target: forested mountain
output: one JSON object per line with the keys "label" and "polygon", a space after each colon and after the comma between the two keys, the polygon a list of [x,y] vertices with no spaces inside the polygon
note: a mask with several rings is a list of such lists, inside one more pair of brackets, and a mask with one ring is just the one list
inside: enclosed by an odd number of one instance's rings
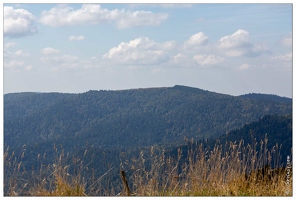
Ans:
{"label": "forested mountain", "polygon": [[25,92],[23,93],[15,93],[5,94],[4,97],[4,112],[5,120],[14,120],[19,118],[23,118],[27,116],[32,115],[39,112],[40,110],[53,105],[62,99],[65,99],[71,96],[74,96],[74,94],[52,93],[41,93]]}
{"label": "forested mountain", "polygon": [[[114,91],[90,91],[79,94],[49,93],[17,93],[4,95],[4,145],[5,151],[9,148],[10,153],[14,151],[16,157],[24,169],[38,170],[43,166],[53,162],[62,155],[65,166],[74,161],[74,165],[70,164],[69,172],[73,173],[82,164],[87,165],[88,170],[83,167],[83,176],[90,178],[94,175],[98,177],[112,169],[108,176],[111,181],[116,181],[115,185],[120,185],[118,172],[122,165],[130,160],[139,158],[141,152],[149,154],[151,146],[155,146],[154,150],[160,152],[165,148],[167,156],[174,156],[179,148],[183,149],[183,153],[187,153],[184,138],[192,139],[196,141],[207,141],[208,147],[219,139],[221,144],[226,141],[238,141],[242,139],[250,142],[250,130],[259,141],[267,132],[270,146],[276,143],[283,144],[286,153],[290,149],[292,133],[291,128],[292,102],[284,100],[280,97],[272,98],[277,100],[249,98],[245,96],[234,96],[216,93],[200,89],[177,85],[172,87],[137,89]],[[5,167],[5,174],[10,173],[9,162]]]}
{"label": "forested mountain", "polygon": [[[226,134],[214,139],[204,140],[198,141],[190,145],[190,148],[194,149],[198,144],[203,143],[204,147],[212,150],[216,143],[225,146],[226,143],[235,142],[238,144],[242,139],[244,142],[244,146],[256,144],[257,151],[259,151],[263,144],[263,149],[266,141],[266,148],[270,150],[277,146],[280,154],[281,155],[279,159],[280,163],[286,165],[287,156],[291,157],[292,153],[292,115],[266,115],[257,121],[244,125],[243,127],[232,130]],[[188,145],[184,145],[177,147],[171,151],[171,154],[177,156],[177,149],[180,148],[185,154],[185,158],[188,151]]]}
{"label": "forested mountain", "polygon": [[292,99],[291,98],[283,97],[278,96],[273,94],[266,94],[254,93],[250,93],[248,94],[240,95],[239,97],[254,99],[259,100],[264,100],[262,101],[266,100],[282,103],[292,103]]}
{"label": "forested mountain", "polygon": [[254,138],[258,142],[265,139],[266,136],[268,140],[267,148],[271,149],[274,146],[278,143],[278,145],[282,145],[282,149],[283,155],[291,155],[292,141],[292,115],[267,115],[259,120],[246,125],[241,128],[230,131],[229,133],[219,137],[218,139],[221,143],[225,143],[225,141],[233,141],[231,142],[242,140],[246,143],[252,144]]}
{"label": "forested mountain", "polygon": [[55,144],[61,144],[66,148],[78,147],[83,146],[87,143],[99,147],[109,148],[116,147],[129,147],[148,146],[156,144],[167,144],[183,142],[184,136],[196,140],[220,136],[232,129],[240,127],[247,123],[254,121],[267,114],[292,114],[291,103],[274,101],[267,101],[231,96],[183,86],[176,86],[167,88],[155,88],[114,91],[90,91],[80,94],[42,93],[21,93],[4,95],[4,142],[12,148],[20,147],[24,144],[42,144],[46,146]]}

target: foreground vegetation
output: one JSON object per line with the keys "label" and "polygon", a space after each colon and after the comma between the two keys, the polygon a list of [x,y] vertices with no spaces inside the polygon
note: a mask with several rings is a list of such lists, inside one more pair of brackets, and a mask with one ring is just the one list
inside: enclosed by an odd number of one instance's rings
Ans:
{"label": "foreground vegetation", "polygon": [[[281,155],[289,158],[286,163],[280,163],[280,153],[281,146],[277,145],[270,149],[267,149],[268,137],[259,142],[253,141],[253,144],[244,144],[243,140],[236,142],[229,142],[225,144],[217,144],[211,149],[205,148],[202,143],[196,144],[192,141],[187,141],[188,148],[188,152],[178,151],[178,156],[174,157],[166,154],[164,150],[155,147],[151,147],[150,151],[145,153],[142,150],[137,157],[136,154],[132,159],[126,160],[122,157],[121,161],[118,165],[121,171],[125,172],[127,186],[121,181],[119,169],[117,172],[119,179],[111,180],[109,175],[114,171],[114,166],[110,166],[107,172],[96,177],[95,169],[88,169],[89,163],[85,163],[83,157],[79,158],[55,149],[59,153],[54,163],[44,165],[41,161],[42,155],[38,155],[38,169],[25,169],[21,162],[26,156],[24,149],[19,155],[12,153],[7,148],[4,154],[4,196],[98,196],[124,196],[128,195],[135,196],[292,196],[292,166],[291,155]],[[87,157],[87,150],[83,155]],[[86,175],[86,172],[93,172]]]}

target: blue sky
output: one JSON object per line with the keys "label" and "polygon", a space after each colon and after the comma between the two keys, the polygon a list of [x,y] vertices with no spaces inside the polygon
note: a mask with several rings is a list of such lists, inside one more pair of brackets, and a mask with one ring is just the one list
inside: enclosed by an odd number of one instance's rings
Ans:
{"label": "blue sky", "polygon": [[275,94],[292,98],[292,4],[3,4],[4,10],[3,63],[4,93],[32,91],[37,92],[56,92],[79,93],[91,90],[98,90],[102,89],[115,90],[134,88],[159,87],[167,87],[175,85],[185,85],[225,94],[237,95],[254,92],[259,93]]}

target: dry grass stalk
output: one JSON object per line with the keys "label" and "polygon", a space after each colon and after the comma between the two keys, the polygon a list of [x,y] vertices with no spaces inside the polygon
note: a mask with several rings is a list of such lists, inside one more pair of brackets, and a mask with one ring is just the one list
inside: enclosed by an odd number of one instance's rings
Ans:
{"label": "dry grass stalk", "polygon": [[[121,164],[121,168],[125,170],[128,175],[124,182],[129,182],[130,184],[126,194],[136,196],[291,196],[293,178],[292,175],[292,168],[281,169],[279,153],[281,146],[276,144],[271,150],[267,150],[267,137],[258,144],[254,139],[253,144],[245,145],[243,141],[226,143],[225,145],[217,144],[211,149],[204,148],[203,144],[198,144],[196,148],[192,148],[193,142],[188,144],[188,150],[186,158],[179,149],[177,158],[166,156],[165,151],[157,152],[153,146],[147,156],[141,151],[138,159],[134,158]],[[103,177],[108,181],[107,174],[114,168],[111,168],[99,178],[91,177],[92,182],[86,182],[90,180],[83,176],[83,171],[87,169],[89,164],[78,158],[72,158],[72,164],[70,164],[71,157],[62,151],[53,164],[44,165],[40,160],[42,156],[38,154],[37,161],[39,165],[38,170],[33,170],[29,171],[24,168],[22,160],[25,158],[25,145],[17,157],[14,152],[10,156],[8,148],[4,153],[4,186],[5,196],[76,196],[95,195],[104,190],[104,195],[116,196],[115,188],[109,190],[105,188],[108,183],[102,184]],[[75,169],[71,174],[69,170],[71,167]],[[271,169],[266,166],[274,166],[275,169]],[[86,156],[87,152],[86,150],[83,155]],[[130,191],[134,191],[132,195]]]}

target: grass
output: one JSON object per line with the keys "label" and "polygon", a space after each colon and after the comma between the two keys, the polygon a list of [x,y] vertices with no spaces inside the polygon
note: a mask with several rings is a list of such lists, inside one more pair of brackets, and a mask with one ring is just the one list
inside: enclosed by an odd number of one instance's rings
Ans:
{"label": "grass", "polygon": [[[291,168],[281,168],[279,161],[279,153],[280,147],[277,145],[271,150],[266,149],[268,139],[266,138],[258,143],[255,142],[251,145],[245,145],[243,141],[224,144],[226,145],[217,144],[211,149],[204,148],[203,144],[199,144],[196,148],[192,148],[193,143],[188,141],[188,156],[184,157],[180,149],[176,158],[165,155],[165,151],[158,151],[153,146],[147,156],[141,151],[139,156],[120,164],[120,169],[126,172],[127,176],[127,181],[131,191],[131,196],[292,196],[292,173]],[[49,164],[45,166],[41,165],[38,172],[35,170],[28,171],[23,168],[22,161],[25,155],[23,151],[17,157],[13,152],[10,156],[7,149],[4,154],[4,196],[95,196],[99,194],[98,191],[106,190],[105,195],[110,196],[124,196],[126,194],[122,185],[120,193],[115,192],[115,188],[110,190],[105,188],[108,180],[109,171],[99,177],[83,177],[83,171],[88,167],[84,163],[77,158],[70,158],[68,154],[65,156],[63,151],[53,164]],[[69,167],[76,168],[70,172]],[[259,144],[259,151],[256,151]],[[267,166],[274,166],[273,169]],[[116,184],[122,184],[120,181]]]}
{"label": "grass", "polygon": [[[214,148],[208,150],[204,148],[202,144],[198,145],[195,149],[189,148],[187,153],[188,157],[182,159],[182,153],[180,150],[178,157],[174,159],[170,157],[166,158],[164,153],[155,155],[152,147],[150,154],[151,159],[150,164],[150,168],[145,167],[149,161],[145,160],[144,156],[140,153],[140,159],[136,160],[130,164],[131,174],[129,181],[132,185],[132,190],[136,196],[292,196],[292,176],[289,177],[291,184],[287,187],[287,169],[282,169],[279,163],[280,156],[278,153],[280,148],[277,144],[272,150],[265,149],[268,141],[266,137],[262,142],[249,145],[244,145],[243,141],[222,145],[216,144]],[[273,169],[266,167],[272,165],[276,167]],[[259,146],[260,151],[255,151],[258,144]]]}

